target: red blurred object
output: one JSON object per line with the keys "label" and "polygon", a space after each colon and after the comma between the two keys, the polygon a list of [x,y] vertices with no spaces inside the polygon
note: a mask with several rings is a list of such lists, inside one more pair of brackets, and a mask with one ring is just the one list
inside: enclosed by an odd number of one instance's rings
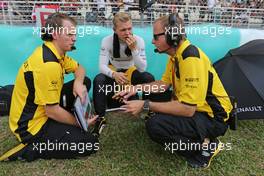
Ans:
{"label": "red blurred object", "polygon": [[35,5],[33,9],[32,14],[31,16],[34,21],[36,20],[36,9],[39,8],[54,9],[55,11],[59,11],[60,7],[58,4],[50,4],[46,5]]}

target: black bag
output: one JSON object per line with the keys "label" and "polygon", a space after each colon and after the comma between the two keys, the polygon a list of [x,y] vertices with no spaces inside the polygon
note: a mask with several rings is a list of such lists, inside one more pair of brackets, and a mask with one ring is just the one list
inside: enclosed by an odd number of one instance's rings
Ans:
{"label": "black bag", "polygon": [[9,85],[5,86],[0,86],[0,116],[4,116],[9,115],[10,107],[11,103],[11,99],[14,86],[15,85]]}

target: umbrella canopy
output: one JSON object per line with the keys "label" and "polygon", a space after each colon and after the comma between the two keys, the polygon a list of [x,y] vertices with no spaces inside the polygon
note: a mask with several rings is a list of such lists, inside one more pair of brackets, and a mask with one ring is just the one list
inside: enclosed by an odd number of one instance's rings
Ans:
{"label": "umbrella canopy", "polygon": [[257,119],[264,118],[264,40],[254,40],[245,44],[238,48],[230,50],[226,55],[226,56],[215,63],[214,66],[229,96],[233,96],[236,98],[238,105],[238,119]]}

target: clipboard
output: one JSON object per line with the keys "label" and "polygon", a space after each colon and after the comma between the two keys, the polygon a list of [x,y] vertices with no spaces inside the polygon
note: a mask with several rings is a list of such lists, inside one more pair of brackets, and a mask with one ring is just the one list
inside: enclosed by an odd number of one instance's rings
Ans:
{"label": "clipboard", "polygon": [[87,118],[91,117],[92,113],[92,106],[88,95],[87,93],[86,99],[84,104],[81,103],[81,100],[79,96],[77,96],[75,100],[73,105],[74,111],[74,115],[78,123],[81,128],[82,129],[87,132],[89,124],[88,123]]}

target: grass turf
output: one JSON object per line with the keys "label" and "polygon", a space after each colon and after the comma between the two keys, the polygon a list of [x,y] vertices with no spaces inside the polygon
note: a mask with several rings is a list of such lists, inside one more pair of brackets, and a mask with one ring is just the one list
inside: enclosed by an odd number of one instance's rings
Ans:
{"label": "grass turf", "polygon": [[[147,135],[145,129],[144,120],[127,115],[118,113],[110,113],[106,116],[107,120],[107,128],[105,128],[100,138],[100,150],[95,154],[89,157],[79,159],[65,160],[39,160],[29,163],[20,161],[8,162],[0,162],[0,176],[5,175],[48,175],[50,176],[57,175],[117,175],[206,175],[264,175],[264,120],[239,121],[237,131],[227,131],[226,135],[220,138],[223,143],[230,143],[231,149],[222,151],[214,159],[209,169],[193,169],[187,166],[187,164],[182,158],[177,155],[164,150],[164,147],[152,142]],[[8,126],[8,117],[0,117],[0,154],[16,145],[17,143],[16,139],[11,133]]]}

